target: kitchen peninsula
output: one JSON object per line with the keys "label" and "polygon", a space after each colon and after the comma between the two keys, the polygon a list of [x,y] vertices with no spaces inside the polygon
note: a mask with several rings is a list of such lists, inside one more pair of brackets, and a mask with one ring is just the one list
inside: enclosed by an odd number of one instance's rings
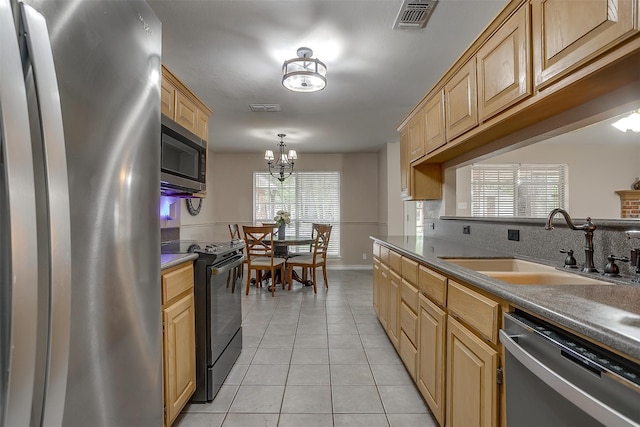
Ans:
{"label": "kitchen peninsula", "polygon": [[[512,254],[445,239],[409,236],[374,236],[374,305],[380,321],[435,416],[442,425],[455,414],[468,420],[478,416],[478,425],[505,425],[505,396],[502,378],[504,363],[504,349],[497,335],[503,327],[503,314],[517,310],[533,315],[618,355],[635,364],[640,362],[640,287],[629,282],[628,278],[605,284],[581,284],[594,276],[577,274],[575,284],[555,285],[519,285],[509,284],[451,262],[446,258],[513,258]],[[469,395],[475,403],[466,404],[455,387],[481,392],[476,396]],[[530,259],[545,264],[550,262]]]}

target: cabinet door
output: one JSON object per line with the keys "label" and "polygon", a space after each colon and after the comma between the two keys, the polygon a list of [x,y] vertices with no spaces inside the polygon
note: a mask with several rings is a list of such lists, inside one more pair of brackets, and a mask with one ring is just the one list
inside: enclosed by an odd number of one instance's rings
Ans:
{"label": "cabinet door", "polygon": [[379,307],[379,297],[380,279],[381,281],[380,274],[381,274],[380,261],[374,258],[373,265],[373,304],[374,310],[378,316],[380,316]]}
{"label": "cabinet door", "polygon": [[179,91],[176,91],[176,116],[175,120],[176,122],[195,134],[198,134],[197,109],[196,104]]}
{"label": "cabinet door", "polygon": [[498,356],[497,352],[452,318],[448,316],[447,333],[447,398],[446,411],[447,427],[465,427],[469,426],[488,427],[498,426],[498,390],[496,377],[498,364]]}
{"label": "cabinet door", "polygon": [[441,90],[430,99],[425,105],[423,110],[424,120],[424,139],[425,143],[424,152],[427,154],[446,144],[445,130],[444,107],[444,90]]}
{"label": "cabinet door", "polygon": [[478,79],[478,113],[481,120],[487,119],[531,94],[530,47],[529,14],[529,5],[524,3],[483,46],[477,53]]}
{"label": "cabinet door", "polygon": [[397,348],[399,348],[400,319],[400,302],[401,280],[400,276],[391,269],[389,279],[387,310],[387,331],[393,345]]}
{"label": "cabinet door", "polygon": [[380,279],[380,285],[378,288],[379,292],[378,301],[378,317],[382,326],[386,331],[387,327],[388,296],[389,280],[390,271],[387,265],[381,262]]}
{"label": "cabinet door", "polygon": [[401,197],[404,199],[410,198],[410,181],[409,183],[410,175],[409,152],[409,147],[408,128],[403,128],[400,133],[400,173],[401,193]]}
{"label": "cabinet door", "polygon": [[423,111],[421,110],[411,119],[408,125],[409,154],[409,163],[413,162],[421,157],[425,154],[424,135],[423,131],[424,127],[424,122]]}
{"label": "cabinet door", "polygon": [[554,0],[533,0],[532,5],[533,59],[535,82],[538,88],[554,81],[606,51],[638,30],[637,16],[637,0],[602,0],[580,1]]}
{"label": "cabinet door", "polygon": [[457,72],[445,86],[446,136],[449,141],[478,125],[477,102],[476,58],[473,57]]}
{"label": "cabinet door", "polygon": [[195,390],[195,314],[193,293],[189,293],[173,304],[163,310],[164,333],[163,342],[166,418],[166,425],[170,425],[189,399]]}
{"label": "cabinet door", "polygon": [[176,88],[167,80],[164,78],[162,78],[161,83],[161,113],[164,114],[173,120],[175,119]]}
{"label": "cabinet door", "polygon": [[201,137],[203,140],[208,141],[208,122],[209,116],[203,111],[197,108],[197,135]]}
{"label": "cabinet door", "polygon": [[441,426],[445,425],[444,421],[445,371],[445,362],[446,324],[446,313],[422,294],[420,296],[418,354],[417,385],[435,417]]}

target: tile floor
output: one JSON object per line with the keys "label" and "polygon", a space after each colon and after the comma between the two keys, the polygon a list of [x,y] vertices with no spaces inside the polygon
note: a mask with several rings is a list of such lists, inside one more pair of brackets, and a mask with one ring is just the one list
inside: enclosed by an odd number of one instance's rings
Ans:
{"label": "tile floor", "polygon": [[436,427],[436,423],[377,319],[372,306],[372,270],[329,270],[329,290],[319,283],[317,296],[311,287],[296,286],[290,291],[277,289],[274,299],[266,289],[251,288],[249,296],[243,296],[243,351],[214,401],[207,404],[188,404],[175,422],[174,427],[251,427],[255,426],[306,427],[344,426]]}

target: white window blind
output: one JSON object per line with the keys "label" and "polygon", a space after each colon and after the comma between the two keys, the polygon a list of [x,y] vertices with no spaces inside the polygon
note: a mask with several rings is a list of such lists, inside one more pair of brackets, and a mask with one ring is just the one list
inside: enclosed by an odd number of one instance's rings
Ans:
{"label": "white window blind", "polygon": [[471,215],[479,217],[498,217],[502,216],[531,217],[546,217],[553,208],[567,208],[566,195],[567,165],[561,164],[486,164],[473,166],[471,172]]}
{"label": "white window blind", "polygon": [[[340,256],[340,172],[295,172],[282,183],[273,177],[267,172],[254,172],[254,212],[253,217],[254,223],[272,222],[276,212],[282,209],[288,211],[291,215],[291,222],[286,229],[287,236],[292,236],[304,238],[311,235],[313,222],[333,225],[328,252],[332,256]],[[291,251],[309,251],[308,247],[299,248],[291,247]]]}

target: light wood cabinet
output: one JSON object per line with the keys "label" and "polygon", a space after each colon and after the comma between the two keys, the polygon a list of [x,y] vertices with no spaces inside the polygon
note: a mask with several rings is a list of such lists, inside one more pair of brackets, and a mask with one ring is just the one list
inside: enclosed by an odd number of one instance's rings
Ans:
{"label": "light wood cabinet", "polygon": [[477,85],[476,58],[473,57],[460,69],[455,73],[451,80],[447,82],[444,88],[445,98],[445,109],[446,113],[445,118],[447,140],[450,141],[454,139],[458,136],[478,125],[477,96]]}
{"label": "light wood cabinet", "polygon": [[446,142],[445,125],[444,94],[444,90],[441,90],[425,103],[422,114],[424,118],[424,152],[429,153],[443,146]]}
{"label": "light wood cabinet", "polygon": [[381,284],[381,268],[379,259],[374,258],[373,263],[373,304],[374,310],[379,317],[380,315],[379,304],[380,298],[379,296]]}
{"label": "light wood cabinet", "polygon": [[214,112],[207,106],[185,85],[169,70],[163,64],[162,69],[161,96],[161,112],[179,124],[206,141],[208,141],[208,119]]}
{"label": "light wood cabinet", "polygon": [[161,113],[171,118],[175,118],[176,91],[176,88],[170,81],[163,77],[161,81]]}
{"label": "light wood cabinet", "polygon": [[602,0],[580,1],[554,0],[532,0],[533,62],[536,88],[543,87],[592,60],[638,31],[638,5],[636,0]]}
{"label": "light wood cabinet", "polygon": [[409,163],[413,162],[422,157],[425,153],[424,128],[424,115],[419,113],[409,122],[408,127],[409,158]]}
{"label": "light wood cabinet", "polygon": [[517,102],[531,95],[531,75],[530,58],[531,54],[529,5],[525,2],[480,49],[477,54],[478,82],[478,113],[480,120],[485,120]]}
{"label": "light wood cabinet", "polygon": [[195,311],[193,285],[193,264],[189,262],[166,270],[162,272],[161,280],[162,292],[163,348],[163,373],[165,420],[165,426],[170,426],[195,391]]}
{"label": "light wood cabinet", "polygon": [[500,314],[505,301],[474,287],[457,282],[408,257],[382,245],[374,246],[374,252],[380,255],[374,259],[374,303],[378,308],[378,317],[405,366],[421,393],[435,418],[442,427],[467,426],[498,426],[505,413],[499,411],[502,388],[499,384],[499,369],[501,365],[501,349],[497,337],[501,323]]}
{"label": "light wood cabinet", "polygon": [[417,386],[430,408],[434,416],[441,426],[445,426],[445,359],[446,337],[446,313],[424,295],[420,295],[420,304],[418,320],[419,327],[418,351]]}
{"label": "light wood cabinet", "polygon": [[400,133],[400,171],[401,197],[404,199],[411,199],[410,186],[410,181],[409,183],[410,175],[409,150],[409,146],[408,129],[404,128]]}
{"label": "light wood cabinet", "polygon": [[498,425],[498,386],[497,381],[498,353],[453,318],[448,316],[447,331],[447,348],[446,423],[447,427],[466,427],[470,426],[487,427],[493,427]]}
{"label": "light wood cabinet", "polygon": [[392,343],[397,349],[399,348],[400,330],[400,299],[401,279],[399,274],[392,270],[390,270],[387,305],[387,332]]}
{"label": "light wood cabinet", "polygon": [[198,134],[198,123],[197,119],[198,113],[195,103],[182,93],[178,91],[176,95],[176,100],[175,121],[179,124],[195,134]]}

